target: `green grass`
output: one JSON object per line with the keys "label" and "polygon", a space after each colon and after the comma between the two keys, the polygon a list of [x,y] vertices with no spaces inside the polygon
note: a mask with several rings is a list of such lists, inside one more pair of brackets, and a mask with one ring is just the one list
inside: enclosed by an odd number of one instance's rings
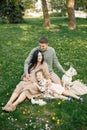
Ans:
{"label": "green grass", "polygon": [[[50,29],[46,29],[42,26],[43,22],[42,19],[37,18],[35,19],[25,19],[25,23],[21,24],[4,24],[0,23],[0,130],[46,130],[46,125],[49,125],[50,129],[51,130],[87,130],[87,95],[83,95],[82,97],[84,98],[85,102],[81,104],[81,103],[77,102],[76,100],[71,103],[67,101],[63,101],[58,99],[54,100],[49,100],[45,106],[32,105],[31,102],[27,101],[24,102],[19,105],[18,106],[16,111],[10,113],[6,113],[2,111],[2,106],[4,106],[10,97],[15,87],[20,80],[20,78],[23,73],[23,68],[25,59],[32,48],[36,47],[38,44],[38,39],[43,36],[46,36],[49,40],[49,42],[50,46],[54,47],[57,53],[58,58],[63,67],[67,70],[71,64],[72,65],[77,69],[78,75],[73,78],[76,79],[80,79],[83,83],[87,84],[87,20],[85,19],[76,19],[77,25],[77,29],[72,31],[68,30],[67,24],[68,22],[67,18],[51,18],[51,23],[52,25]],[[60,72],[54,67],[55,72],[61,77],[62,73]]]}

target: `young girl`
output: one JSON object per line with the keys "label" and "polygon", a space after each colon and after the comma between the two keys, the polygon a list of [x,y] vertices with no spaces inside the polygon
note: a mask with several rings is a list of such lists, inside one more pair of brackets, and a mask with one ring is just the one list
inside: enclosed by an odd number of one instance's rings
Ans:
{"label": "young girl", "polygon": [[[52,97],[56,98],[60,98],[68,100],[71,100],[71,98],[68,98],[71,97],[76,98],[78,100],[82,102],[83,100],[83,99],[73,93],[68,91],[64,89],[65,88],[60,85],[62,84],[56,84],[51,82],[49,85],[47,81],[44,77],[43,69],[42,71],[41,69],[39,70],[35,73],[37,82],[38,83],[37,87],[38,87],[40,91],[44,92],[43,96],[46,97],[49,95],[50,98],[54,98]],[[70,96],[68,97],[64,97],[66,96]],[[62,96],[63,94],[64,96]]]}

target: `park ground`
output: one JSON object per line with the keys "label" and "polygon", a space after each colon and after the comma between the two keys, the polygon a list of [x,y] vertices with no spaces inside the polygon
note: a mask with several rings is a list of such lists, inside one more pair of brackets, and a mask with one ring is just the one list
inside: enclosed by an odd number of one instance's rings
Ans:
{"label": "park ground", "polygon": [[[57,55],[58,58],[63,67],[67,70],[72,64],[79,74],[73,78],[73,80],[79,79],[83,83],[87,84],[87,19],[83,19],[77,18],[76,20],[77,26],[76,30],[68,30],[68,19],[66,18],[62,18],[58,17],[60,18],[51,18],[51,28],[47,29],[43,27],[43,19],[41,18],[37,18],[25,19],[25,22],[21,24],[4,24],[0,23],[0,130],[87,130],[87,94],[82,96],[84,99],[84,103],[81,103],[75,100],[72,102],[62,100],[58,99],[54,100],[46,100],[47,104],[43,106],[36,105],[32,105],[30,101],[28,100],[18,105],[16,111],[8,113],[2,111],[2,108],[6,103],[10,97],[16,85],[19,83],[21,75],[23,74],[23,68],[25,59],[32,48],[36,47],[38,44],[38,39],[43,36],[48,37],[50,46],[54,47],[56,51]],[[60,72],[54,67],[55,72],[61,77],[62,77],[62,73]]]}

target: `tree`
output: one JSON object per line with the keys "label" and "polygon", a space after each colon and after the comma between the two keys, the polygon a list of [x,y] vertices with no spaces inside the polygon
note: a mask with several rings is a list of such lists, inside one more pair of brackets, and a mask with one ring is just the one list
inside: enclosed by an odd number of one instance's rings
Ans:
{"label": "tree", "polygon": [[74,9],[74,0],[68,0],[67,11],[68,9],[68,28],[72,30],[76,28],[76,23]]}
{"label": "tree", "polygon": [[42,4],[43,15],[44,19],[44,26],[46,27],[50,27],[50,20],[49,16],[48,11],[46,0],[41,0]]}

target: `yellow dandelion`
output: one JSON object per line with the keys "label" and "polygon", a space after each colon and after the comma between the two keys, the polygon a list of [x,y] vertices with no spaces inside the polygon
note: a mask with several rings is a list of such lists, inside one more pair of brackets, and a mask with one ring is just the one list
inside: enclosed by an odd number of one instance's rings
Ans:
{"label": "yellow dandelion", "polygon": [[59,101],[58,104],[59,106],[61,103],[61,101]]}
{"label": "yellow dandelion", "polygon": [[58,119],[57,122],[58,126],[60,123],[60,119]]}
{"label": "yellow dandelion", "polygon": [[23,113],[24,114],[26,114],[24,110]]}
{"label": "yellow dandelion", "polygon": [[52,120],[55,120],[55,117],[53,115]]}

